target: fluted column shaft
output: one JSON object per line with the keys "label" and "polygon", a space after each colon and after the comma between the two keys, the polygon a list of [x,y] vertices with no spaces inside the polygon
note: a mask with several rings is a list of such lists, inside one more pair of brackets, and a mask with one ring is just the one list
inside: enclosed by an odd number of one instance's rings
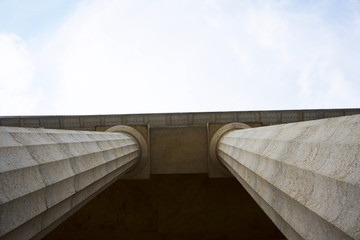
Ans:
{"label": "fluted column shaft", "polygon": [[229,171],[235,176],[288,239],[360,239],[360,115],[349,116],[312,121],[238,130],[231,130],[224,134],[217,144],[217,157]]}
{"label": "fluted column shaft", "polygon": [[28,239],[42,234],[42,232],[54,223],[61,222],[64,217],[81,206],[119,176],[131,168],[138,162],[141,155],[141,150],[136,138],[126,133],[113,133],[59,130],[0,127],[0,239]]}

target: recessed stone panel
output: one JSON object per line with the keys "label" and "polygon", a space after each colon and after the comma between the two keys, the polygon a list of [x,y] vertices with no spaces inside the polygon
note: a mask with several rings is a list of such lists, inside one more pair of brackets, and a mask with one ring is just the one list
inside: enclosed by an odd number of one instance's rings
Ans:
{"label": "recessed stone panel", "polygon": [[175,128],[173,127],[151,128],[150,141],[151,174],[164,174],[187,173],[207,173],[207,158],[208,154],[207,145],[207,137],[206,126],[202,127],[179,127]]}
{"label": "recessed stone panel", "polygon": [[276,124],[281,123],[281,112],[277,111],[263,111],[265,112],[260,112],[260,121],[264,124],[268,125],[269,124]]}
{"label": "recessed stone panel", "polygon": [[151,125],[152,126],[165,126],[166,124],[166,115],[162,114],[151,114],[144,117],[147,119],[147,124]]}
{"label": "recessed stone panel", "polygon": [[91,128],[95,129],[96,126],[101,125],[102,125],[102,121],[100,120],[103,120],[99,117],[95,117],[96,116],[92,117],[80,117],[80,124],[82,128]]}
{"label": "recessed stone panel", "polygon": [[145,124],[144,117],[143,115],[124,115],[123,118],[123,124],[126,125],[143,125]]}
{"label": "recessed stone panel", "polygon": [[171,114],[170,117],[170,124],[176,126],[184,126],[189,125],[188,115],[186,114]]}
{"label": "recessed stone panel", "polygon": [[323,111],[307,110],[309,111],[303,111],[304,121],[313,120],[321,119],[324,118],[324,114]]}
{"label": "recessed stone panel", "polygon": [[242,112],[238,113],[238,122],[260,122],[260,114],[261,113],[253,111],[255,112]]}
{"label": "recessed stone panel", "polygon": [[22,119],[14,118],[3,118],[5,119],[1,119],[1,122],[2,126],[6,126],[19,127],[20,125],[20,120]]}
{"label": "recessed stone panel", "polygon": [[40,125],[39,119],[35,118],[36,119],[32,118],[28,118],[30,119],[24,118],[26,119],[21,119],[21,127],[27,127],[34,128],[38,128]]}
{"label": "recessed stone panel", "polygon": [[121,125],[123,121],[122,122],[122,117],[121,115],[117,115],[115,116],[106,116],[104,117],[105,125],[109,126],[120,125]]}
{"label": "recessed stone panel", "polygon": [[214,122],[215,120],[215,114],[209,113],[195,113],[197,114],[192,114],[193,125],[205,125],[209,122]]}
{"label": "recessed stone panel", "polygon": [[49,118],[40,118],[40,127],[52,129],[56,129],[60,128],[60,121],[58,117],[53,117]]}
{"label": "recessed stone panel", "polygon": [[60,120],[60,122],[61,128],[66,129],[77,129],[81,128],[80,123],[80,118],[78,117],[62,117]]}
{"label": "recessed stone panel", "polygon": [[360,114],[360,109],[344,109],[345,115],[349,115]]}
{"label": "recessed stone panel", "polygon": [[299,112],[295,111],[285,111],[281,113],[281,123],[288,123],[301,121],[302,117],[300,113],[299,115]]}
{"label": "recessed stone panel", "polygon": [[237,120],[237,114],[233,112],[224,112],[220,113],[216,113],[216,117],[215,122],[218,123],[227,123],[236,122]]}
{"label": "recessed stone panel", "polygon": [[333,110],[329,109],[330,110],[324,110],[324,118],[338,117],[343,116],[345,115],[344,110],[340,110],[340,109]]}

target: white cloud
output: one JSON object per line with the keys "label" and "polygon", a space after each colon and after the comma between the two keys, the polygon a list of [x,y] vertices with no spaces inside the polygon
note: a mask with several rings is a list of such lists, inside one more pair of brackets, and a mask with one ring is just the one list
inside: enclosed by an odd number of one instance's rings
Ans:
{"label": "white cloud", "polygon": [[[360,60],[356,53],[360,53],[356,43],[352,39],[360,40],[352,35],[344,36],[341,31],[345,29],[349,32],[349,27],[346,22],[339,28],[335,27],[319,14],[323,9],[313,9],[309,11],[290,11],[287,7],[290,1],[280,4],[273,2],[259,6],[249,4],[243,11],[239,11],[237,17],[223,18],[222,25],[231,25],[232,32],[227,34],[231,36],[230,46],[237,58],[238,67],[242,70],[239,77],[244,79],[242,86],[237,88],[240,94],[246,97],[250,104],[242,106],[245,108],[267,108],[275,109],[298,108],[326,108],[349,107],[359,107],[360,98],[354,89],[359,89],[358,81],[352,77],[359,75],[360,71],[357,67],[350,65]],[[334,88],[333,85],[341,85],[341,88]]]}
{"label": "white cloud", "polygon": [[202,41],[192,38],[197,37],[202,38],[195,29],[199,23],[195,23],[193,28],[188,28],[188,23],[183,27],[184,21],[190,21],[193,15],[188,16],[181,3],[169,7],[168,11],[161,12],[160,5],[143,2],[145,6],[138,8],[136,13],[129,11],[134,5],[129,6],[117,1],[96,1],[91,4],[83,5],[62,24],[61,28],[54,32],[47,40],[42,54],[47,66],[53,70],[49,72],[48,79],[53,79],[56,83],[56,93],[54,103],[56,111],[74,114],[83,113],[109,113],[128,112],[179,111],[184,110],[196,102],[196,98],[205,94],[199,89],[204,87],[204,83],[197,73],[199,62],[198,52],[201,48]]}
{"label": "white cloud", "polygon": [[274,9],[270,9],[266,8],[262,9],[256,8],[250,8],[246,14],[245,24],[245,28],[255,39],[259,44],[265,48],[276,49],[280,50],[281,54],[283,49],[287,47],[286,44],[287,44],[286,40],[288,40],[289,28],[286,18],[285,20],[283,15]]}
{"label": "white cloud", "polygon": [[0,73],[0,114],[3,115],[30,114],[34,114],[36,111],[36,106],[40,98],[40,91],[32,86],[34,71],[34,65],[26,44],[20,37],[10,33],[0,33],[0,64],[1,68]]}
{"label": "white cloud", "polygon": [[[252,1],[156,1],[83,1],[53,32],[47,32],[27,45],[18,39],[15,48],[25,60],[16,62],[18,68],[27,69],[19,71],[23,75],[11,78],[20,78],[27,83],[17,95],[31,97],[34,113],[49,114],[83,114],[194,111],[215,111],[261,109],[358,107],[360,84],[357,78],[360,72],[356,64],[360,59],[359,36],[356,32],[359,10],[354,3],[351,21],[335,26],[324,17],[329,4],[321,4],[301,8],[294,7],[294,1],[269,1],[265,4]],[[44,89],[42,102],[33,93],[38,84]],[[31,55],[27,52],[30,45]]]}

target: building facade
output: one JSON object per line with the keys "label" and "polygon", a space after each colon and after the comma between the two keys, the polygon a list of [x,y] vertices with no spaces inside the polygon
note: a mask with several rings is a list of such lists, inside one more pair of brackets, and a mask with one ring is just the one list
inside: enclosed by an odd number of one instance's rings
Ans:
{"label": "building facade", "polygon": [[[285,237],[289,239],[360,239],[360,109],[333,109],[327,110],[259,111],[235,112],[146,114],[126,115],[5,117],[0,118],[0,159],[1,202],[0,209],[0,239],[49,239],[64,238],[67,229],[71,228],[73,239],[81,239],[81,229],[110,238],[136,239],[222,239],[280,239]],[[99,207],[114,204],[107,214]],[[71,215],[78,211],[82,216]],[[92,209],[96,209],[97,213],[92,215]],[[98,221],[89,221],[94,217]]]}

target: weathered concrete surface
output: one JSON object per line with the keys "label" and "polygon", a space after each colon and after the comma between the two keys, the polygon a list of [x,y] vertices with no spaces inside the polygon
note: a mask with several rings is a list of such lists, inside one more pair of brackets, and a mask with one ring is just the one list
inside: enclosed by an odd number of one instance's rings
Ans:
{"label": "weathered concrete surface", "polygon": [[255,125],[262,126],[285,123],[304,121],[349,115],[360,114],[360,109],[315,109],[311,110],[298,110],[256,111],[220,112],[181,113],[136,114],[110,115],[74,116],[32,116],[10,117],[0,117],[0,126],[29,127],[40,127],[54,129],[87,130],[94,130],[98,127],[120,125],[149,125],[153,127],[199,126],[200,125],[206,126],[207,123],[223,123],[240,122],[245,123],[251,126]]}
{"label": "weathered concrete surface", "polygon": [[234,175],[285,235],[288,239],[360,239],[360,115],[350,116],[256,128],[230,131],[223,136],[219,142],[217,149],[218,158]]}
{"label": "weathered concrete surface", "polygon": [[151,128],[150,132],[151,139],[150,144],[151,152],[150,150],[151,160],[151,174],[171,174],[178,173],[176,174],[191,173],[207,173],[208,169],[207,128],[206,127],[198,126],[194,127],[161,127]]}
{"label": "weathered concrete surface", "polygon": [[149,148],[149,154],[151,161],[142,162],[144,166],[141,171],[133,171],[131,175],[123,176],[129,178],[148,178],[150,174],[159,174],[208,173],[210,177],[231,177],[232,175],[227,169],[215,162],[210,160],[208,156],[209,148],[209,141],[217,128],[232,122],[241,122],[253,127],[257,127],[285,123],[302,121],[355,114],[360,114],[360,109],[323,109],[321,110],[295,110],[273,111],[254,111],[220,112],[178,113],[138,114],[110,115],[76,116],[45,116],[11,117],[0,117],[0,125],[6,126],[27,127],[40,127],[56,129],[61,129],[103,131],[113,126],[122,124],[130,126],[140,132],[147,141]]}
{"label": "weathered concrete surface", "polygon": [[139,144],[134,137],[126,133],[110,133],[38,129],[4,127],[0,127],[0,235],[1,239],[28,239],[34,236],[43,234],[55,222],[60,219],[92,197],[110,183],[117,179],[123,173],[134,167],[139,160],[141,153]]}
{"label": "weathered concrete surface", "polygon": [[[360,198],[358,194],[358,183],[349,183],[343,179],[343,167],[335,164],[343,164],[359,171],[359,162],[353,161],[352,165],[346,161],[331,160],[326,154],[334,156],[332,151],[339,151],[338,159],[348,158],[345,154],[359,146],[355,143],[348,143],[347,128],[341,134],[337,132],[339,142],[317,142],[323,135],[327,136],[333,131],[342,127],[332,123],[334,129],[319,131],[313,140],[308,132],[309,140],[301,133],[290,129],[286,140],[278,139],[278,133],[283,127],[274,127],[269,136],[275,139],[262,139],[262,129],[257,139],[250,138],[241,141],[254,143],[259,149],[235,150],[259,163],[259,167],[246,161],[247,167],[236,160],[226,159],[239,168],[228,167],[255,199],[284,232],[288,237],[295,236],[304,237],[292,227],[315,223],[313,228],[322,229],[332,234],[325,226],[347,233],[348,229],[341,229],[344,216],[328,215],[319,202],[324,195],[338,196],[343,190],[351,186],[356,189],[351,193],[344,191],[347,200],[354,197]],[[57,143],[57,137],[48,137],[50,135],[59,136],[55,130],[25,130],[35,132],[31,137],[19,137],[21,133],[1,133],[0,142],[14,142],[19,145],[0,147],[0,158],[5,159],[19,158],[17,160],[1,163],[0,170],[1,195],[0,210],[0,228],[9,229],[3,237],[12,238],[24,238],[18,233],[34,234],[50,225],[55,218],[59,222],[87,201],[79,197],[86,194],[90,198],[113,181],[124,169],[105,177],[108,181],[99,180],[89,185],[92,190],[83,190],[77,191],[67,186],[72,182],[81,181],[104,172],[100,166],[93,167],[94,175],[90,169],[80,173],[82,177],[71,175],[80,169],[73,168],[73,164],[99,164],[102,160],[86,152],[101,145],[82,143],[82,137],[72,137],[69,141],[60,136]],[[210,177],[229,176],[222,166],[213,161],[208,161],[208,141],[215,133],[218,128],[229,122],[242,122],[252,127],[266,126],[282,123],[294,122],[360,113],[360,109],[330,109],[325,110],[259,111],[233,112],[145,114],[95,116],[46,116],[24,117],[0,117],[0,125],[7,126],[30,127],[103,131],[114,125],[123,124],[130,125],[137,129],[143,129],[142,135],[147,139],[150,152],[151,162],[147,160],[145,166],[135,177],[147,178],[152,173],[209,173]],[[23,213],[26,219],[21,221],[17,225],[7,220],[11,214],[3,209],[18,209],[13,219],[22,219]],[[306,156],[317,152],[320,158],[329,159],[329,161],[307,160]],[[56,186],[62,186],[70,197],[49,193],[58,191]],[[314,126],[302,127],[303,131],[318,131],[315,126],[323,127],[315,124]],[[315,184],[314,191],[297,186],[299,184],[308,185]],[[66,164],[72,168],[68,171],[56,172]],[[334,168],[335,172],[329,176],[321,172]],[[47,137],[51,143],[36,145],[36,141],[44,141]],[[292,150],[300,149],[305,155],[297,156]],[[317,235],[304,227],[307,236]],[[9,179],[14,182],[14,187],[4,184]],[[22,174],[34,179],[27,183]],[[272,173],[277,173],[281,170],[281,176],[267,176]],[[59,151],[67,158],[50,157],[57,156]],[[232,151],[238,147],[224,145]],[[280,156],[291,156],[285,162]],[[308,198],[301,195],[306,193],[312,196]],[[358,207],[360,202],[350,202]],[[57,196],[54,201],[48,196]],[[297,218],[287,216],[289,212]],[[77,153],[77,148],[85,148]],[[243,180],[240,173],[246,174]],[[271,151],[270,143],[275,146]],[[290,180],[283,176],[292,176]],[[272,158],[274,154],[280,159]],[[29,220],[25,220],[29,217],[36,216]],[[25,210],[20,211],[18,205]],[[39,206],[31,205],[38,202]],[[341,151],[346,151],[343,157]],[[75,191],[76,196],[70,196]],[[332,201],[323,206],[329,206]],[[62,146],[60,150],[55,146]],[[112,155],[103,153],[107,157]],[[84,153],[86,157],[79,157]],[[85,160],[89,156],[90,162]],[[264,165],[270,169],[263,169]],[[5,192],[11,193],[9,197]],[[50,159],[48,163],[45,159]]]}
{"label": "weathered concrete surface", "polygon": [[286,239],[245,190],[241,186],[235,178],[208,178],[207,174],[166,174],[164,175],[152,175],[150,179],[133,180],[121,179],[117,181],[69,218],[47,236],[43,240],[73,240],[106,239],[127,240],[131,239],[142,240],[218,240],[222,239],[231,240],[275,240]]}

